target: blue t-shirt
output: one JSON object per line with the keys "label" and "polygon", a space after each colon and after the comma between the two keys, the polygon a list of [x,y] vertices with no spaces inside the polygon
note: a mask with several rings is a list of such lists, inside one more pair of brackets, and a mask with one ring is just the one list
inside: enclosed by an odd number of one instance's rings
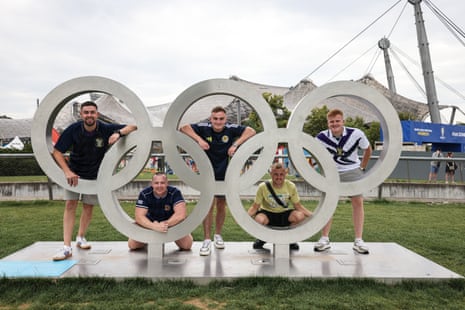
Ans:
{"label": "blue t-shirt", "polygon": [[91,132],[86,131],[84,128],[83,121],[79,121],[72,124],[63,131],[54,147],[62,153],[70,151],[70,155],[68,163],[71,170],[82,178],[92,180],[97,178],[98,169],[109,146],[108,141],[109,137],[116,131],[126,126],[125,125],[117,124],[107,124],[97,120],[97,126],[95,130]]}
{"label": "blue t-shirt", "polygon": [[227,123],[221,132],[216,132],[214,131],[210,122],[206,123],[191,124],[192,130],[209,144],[210,148],[206,151],[214,170],[216,180],[224,180],[227,167],[229,161],[228,150],[232,145],[236,139],[240,137],[246,128],[245,126]]}
{"label": "blue t-shirt", "polygon": [[143,208],[148,210],[146,217],[152,222],[156,221],[160,222],[169,219],[174,213],[174,207],[179,203],[185,201],[179,189],[175,188],[177,187],[168,186],[167,190],[167,194],[163,197],[159,197],[155,196],[152,186],[149,186],[140,191],[138,199],[136,203],[136,207]]}

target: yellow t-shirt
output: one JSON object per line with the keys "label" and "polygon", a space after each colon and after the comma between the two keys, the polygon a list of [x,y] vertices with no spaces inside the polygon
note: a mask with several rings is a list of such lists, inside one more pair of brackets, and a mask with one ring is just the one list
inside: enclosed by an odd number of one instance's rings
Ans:
{"label": "yellow t-shirt", "polygon": [[[300,200],[295,184],[288,180],[285,180],[281,188],[276,188],[272,186],[275,192],[277,197],[281,199],[284,204],[288,205],[288,208],[285,208],[278,204],[264,182],[259,185],[254,202],[260,205],[260,210],[264,210],[275,213],[281,213],[288,210],[294,210],[294,205],[292,204],[299,202]],[[270,184],[272,185],[271,179]]]}

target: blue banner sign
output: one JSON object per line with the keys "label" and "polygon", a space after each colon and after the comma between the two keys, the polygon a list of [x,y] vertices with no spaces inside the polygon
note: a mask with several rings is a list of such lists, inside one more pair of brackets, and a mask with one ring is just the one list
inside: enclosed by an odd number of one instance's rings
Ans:
{"label": "blue banner sign", "polygon": [[465,152],[465,126],[430,123],[411,121],[401,121],[404,142],[412,142],[420,145],[426,143],[433,143],[434,148],[439,147],[444,151]]}

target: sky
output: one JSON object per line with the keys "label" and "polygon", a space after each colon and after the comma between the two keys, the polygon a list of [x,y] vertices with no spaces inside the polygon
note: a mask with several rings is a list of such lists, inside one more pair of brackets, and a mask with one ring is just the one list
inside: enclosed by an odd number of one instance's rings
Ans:
{"label": "sky", "polygon": [[[411,99],[426,102],[426,96],[419,90],[414,81],[424,88],[416,34],[413,6],[406,0],[342,0],[328,1],[306,0],[224,0],[169,0],[1,0],[0,8],[0,114],[16,119],[32,118],[39,102],[57,85],[73,78],[92,75],[106,77],[120,82],[136,93],[147,107],[172,102],[183,91],[197,82],[215,78],[228,78],[233,75],[245,80],[262,84],[290,87],[307,78],[318,86],[337,80],[356,80],[368,73],[387,87],[384,59],[376,43],[386,36],[401,62],[391,55],[397,92]],[[436,81],[439,104],[456,105],[465,111],[465,67],[464,46],[440,21],[423,0],[422,8],[435,77],[443,82]],[[429,0],[462,30],[464,29],[465,1],[447,0]]]}

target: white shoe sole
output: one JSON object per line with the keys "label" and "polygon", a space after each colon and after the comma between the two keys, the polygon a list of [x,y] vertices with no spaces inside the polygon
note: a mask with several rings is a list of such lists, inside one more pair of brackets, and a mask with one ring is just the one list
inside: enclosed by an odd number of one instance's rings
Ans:
{"label": "white shoe sole", "polygon": [[220,249],[224,249],[225,247],[225,245],[223,244],[219,244],[215,243],[214,246],[215,244],[215,248]]}
{"label": "white shoe sole", "polygon": [[54,262],[55,261],[59,261],[66,260],[68,258],[72,257],[72,254],[71,254],[67,256],[55,257],[52,258]]}
{"label": "white shoe sole", "polygon": [[76,245],[78,248],[86,250],[91,249],[91,245],[86,245],[84,246],[79,243],[76,244]]}
{"label": "white shoe sole", "polygon": [[210,251],[206,252],[202,252],[202,250],[199,254],[201,255],[199,256],[209,256],[210,255]]}

